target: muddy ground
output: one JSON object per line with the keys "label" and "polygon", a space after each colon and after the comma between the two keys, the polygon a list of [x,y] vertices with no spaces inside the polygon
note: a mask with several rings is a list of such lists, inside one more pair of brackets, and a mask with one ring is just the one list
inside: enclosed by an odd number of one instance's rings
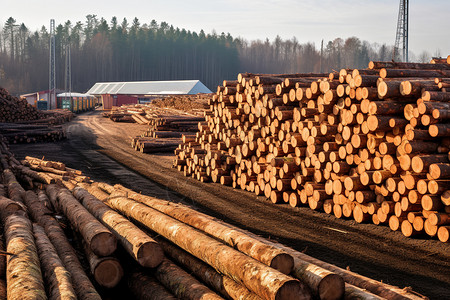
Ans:
{"label": "muddy ground", "polygon": [[80,169],[96,181],[102,181],[113,184],[120,183],[136,191],[174,201],[186,203],[201,211],[265,237],[275,240],[314,257],[375,279],[401,287],[408,287],[433,299],[450,299],[450,246],[433,239],[422,237],[413,239],[404,237],[400,232],[392,232],[388,227],[369,224],[358,224],[352,220],[337,219],[329,215],[313,211],[308,208],[293,208],[288,205],[274,205],[263,197],[258,197],[251,193],[212,183],[203,183],[185,176],[171,167],[173,154],[151,155],[137,152],[130,147],[130,139],[145,129],[143,125],[124,123],[115,123],[101,116],[100,110],[79,115],[72,123],[66,124],[68,139],[63,142],[44,144],[11,145],[11,149],[21,160],[26,154],[64,162],[70,167]]}

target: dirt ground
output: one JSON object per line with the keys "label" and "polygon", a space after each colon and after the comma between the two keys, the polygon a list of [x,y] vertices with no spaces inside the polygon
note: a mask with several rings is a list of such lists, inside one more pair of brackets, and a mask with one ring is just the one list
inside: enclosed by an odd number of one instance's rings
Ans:
{"label": "dirt ground", "polygon": [[171,167],[173,154],[151,155],[134,151],[130,145],[130,139],[144,130],[146,126],[127,123],[115,123],[101,116],[100,110],[79,115],[74,121],[66,124],[68,139],[62,142],[47,144],[11,145],[11,149],[21,160],[26,154],[64,162],[70,167],[82,170],[94,180],[115,184],[120,183],[136,191],[174,201],[186,203],[199,210],[264,237],[275,240],[314,257],[372,278],[401,287],[408,287],[433,299],[450,299],[450,246],[436,240],[425,238],[406,238],[399,232],[392,232],[388,227],[369,224],[358,224],[352,220],[337,219],[327,214],[313,211],[308,208],[293,208],[288,205],[274,205],[263,197],[258,197],[251,193],[212,183],[203,183],[185,176]]}

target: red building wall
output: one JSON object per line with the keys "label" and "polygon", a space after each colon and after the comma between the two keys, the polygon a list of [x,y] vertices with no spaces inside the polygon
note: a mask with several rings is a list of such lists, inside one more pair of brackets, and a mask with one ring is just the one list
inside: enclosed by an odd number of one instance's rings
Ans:
{"label": "red building wall", "polygon": [[103,107],[103,109],[107,110],[112,108],[112,106],[120,106],[126,104],[137,104],[139,99],[135,96],[125,95],[119,95],[103,94],[101,96]]}

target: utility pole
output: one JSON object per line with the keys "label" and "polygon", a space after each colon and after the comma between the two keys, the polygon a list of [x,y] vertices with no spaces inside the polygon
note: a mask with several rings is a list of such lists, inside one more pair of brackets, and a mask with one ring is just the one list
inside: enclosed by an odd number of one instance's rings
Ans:
{"label": "utility pole", "polygon": [[399,9],[397,28],[396,37],[393,56],[394,61],[400,53],[400,48],[401,46],[402,61],[408,62],[408,44],[409,10],[409,0],[400,0]]}
{"label": "utility pole", "polygon": [[49,99],[47,109],[52,109],[52,101],[54,100],[56,104],[56,68],[55,59],[56,55],[55,44],[55,20],[51,18],[50,23],[50,43],[49,47],[50,51],[49,64]]}
{"label": "utility pole", "polygon": [[65,101],[69,100],[70,106],[71,107],[72,107],[72,103],[71,94],[72,89],[71,70],[71,63],[70,38],[67,40],[65,52],[66,56],[65,61],[65,87],[64,87],[66,94]]}

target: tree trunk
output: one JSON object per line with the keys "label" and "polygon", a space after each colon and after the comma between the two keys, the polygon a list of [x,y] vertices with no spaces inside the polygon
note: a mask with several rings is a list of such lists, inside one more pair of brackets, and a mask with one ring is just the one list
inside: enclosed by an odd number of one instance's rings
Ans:
{"label": "tree trunk", "polygon": [[180,299],[195,300],[219,300],[224,298],[219,296],[197,280],[192,276],[166,258],[163,261],[155,270],[155,277],[172,293]]}
{"label": "tree trunk", "polygon": [[14,300],[17,299],[47,299],[38,256],[33,234],[31,222],[24,216],[14,214],[7,217],[5,221],[5,233],[7,248],[7,252],[12,254],[7,256],[7,291],[8,299]]}
{"label": "tree trunk", "polygon": [[110,229],[126,250],[141,266],[153,268],[156,267],[163,260],[163,252],[160,246],[155,241],[127,219],[110,208],[105,204],[96,198],[83,188],[76,187],[73,191],[74,196],[82,203],[85,208]]}
{"label": "tree trunk", "polygon": [[247,288],[230,278],[219,273],[211,267],[197,258],[184,251],[180,248],[161,238],[156,239],[161,244],[165,251],[172,259],[193,273],[196,277],[201,279],[202,281],[228,299],[237,299],[260,300],[261,298],[248,290]]}
{"label": "tree trunk", "polygon": [[39,225],[33,223],[33,230],[42,270],[48,292],[49,300],[66,299],[78,299],[73,288],[71,274],[67,271],[59,257],[54,247],[47,236],[43,228]]}
{"label": "tree trunk", "polygon": [[247,236],[236,230],[230,230],[230,228],[214,221],[212,217],[205,215],[181,204],[177,204],[136,193],[128,189],[128,197],[151,207],[182,222],[188,224],[213,236],[223,241],[229,245],[265,264],[279,270],[281,273],[289,274],[293,266],[293,262],[292,257],[288,255],[283,251],[267,245]]}
{"label": "tree trunk", "polygon": [[127,281],[129,290],[134,295],[136,299],[149,300],[158,300],[162,299],[173,300],[179,299],[174,296],[161,285],[155,278],[148,275],[142,272],[134,272],[129,276]]}
{"label": "tree trunk", "polygon": [[34,221],[36,222],[44,228],[47,235],[57,252],[66,269],[71,273],[74,289],[79,299],[93,300],[97,300],[101,299],[85,272],[79,260],[75,251],[69,242],[63,230],[60,226],[57,220],[48,213],[48,209],[44,206],[44,202],[40,201],[31,190],[25,198],[25,202],[29,210]]}
{"label": "tree trunk", "polygon": [[[294,280],[280,272],[270,268],[263,264],[205,235],[185,224],[175,220],[147,206],[126,198],[121,197],[109,198],[107,203],[115,209],[145,225],[152,230],[170,240],[185,250],[189,252],[215,268],[222,273],[233,278],[242,283],[249,289],[261,297],[269,299],[291,299],[291,297],[310,299],[309,290],[298,281]],[[278,278],[274,282],[271,278]],[[250,273],[249,268],[253,269]]]}
{"label": "tree trunk", "polygon": [[90,248],[96,255],[103,256],[107,256],[112,254],[116,250],[117,244],[116,240],[113,234],[82,206],[67,189],[61,189],[58,193],[57,197],[59,205],[71,224],[81,235]]}

